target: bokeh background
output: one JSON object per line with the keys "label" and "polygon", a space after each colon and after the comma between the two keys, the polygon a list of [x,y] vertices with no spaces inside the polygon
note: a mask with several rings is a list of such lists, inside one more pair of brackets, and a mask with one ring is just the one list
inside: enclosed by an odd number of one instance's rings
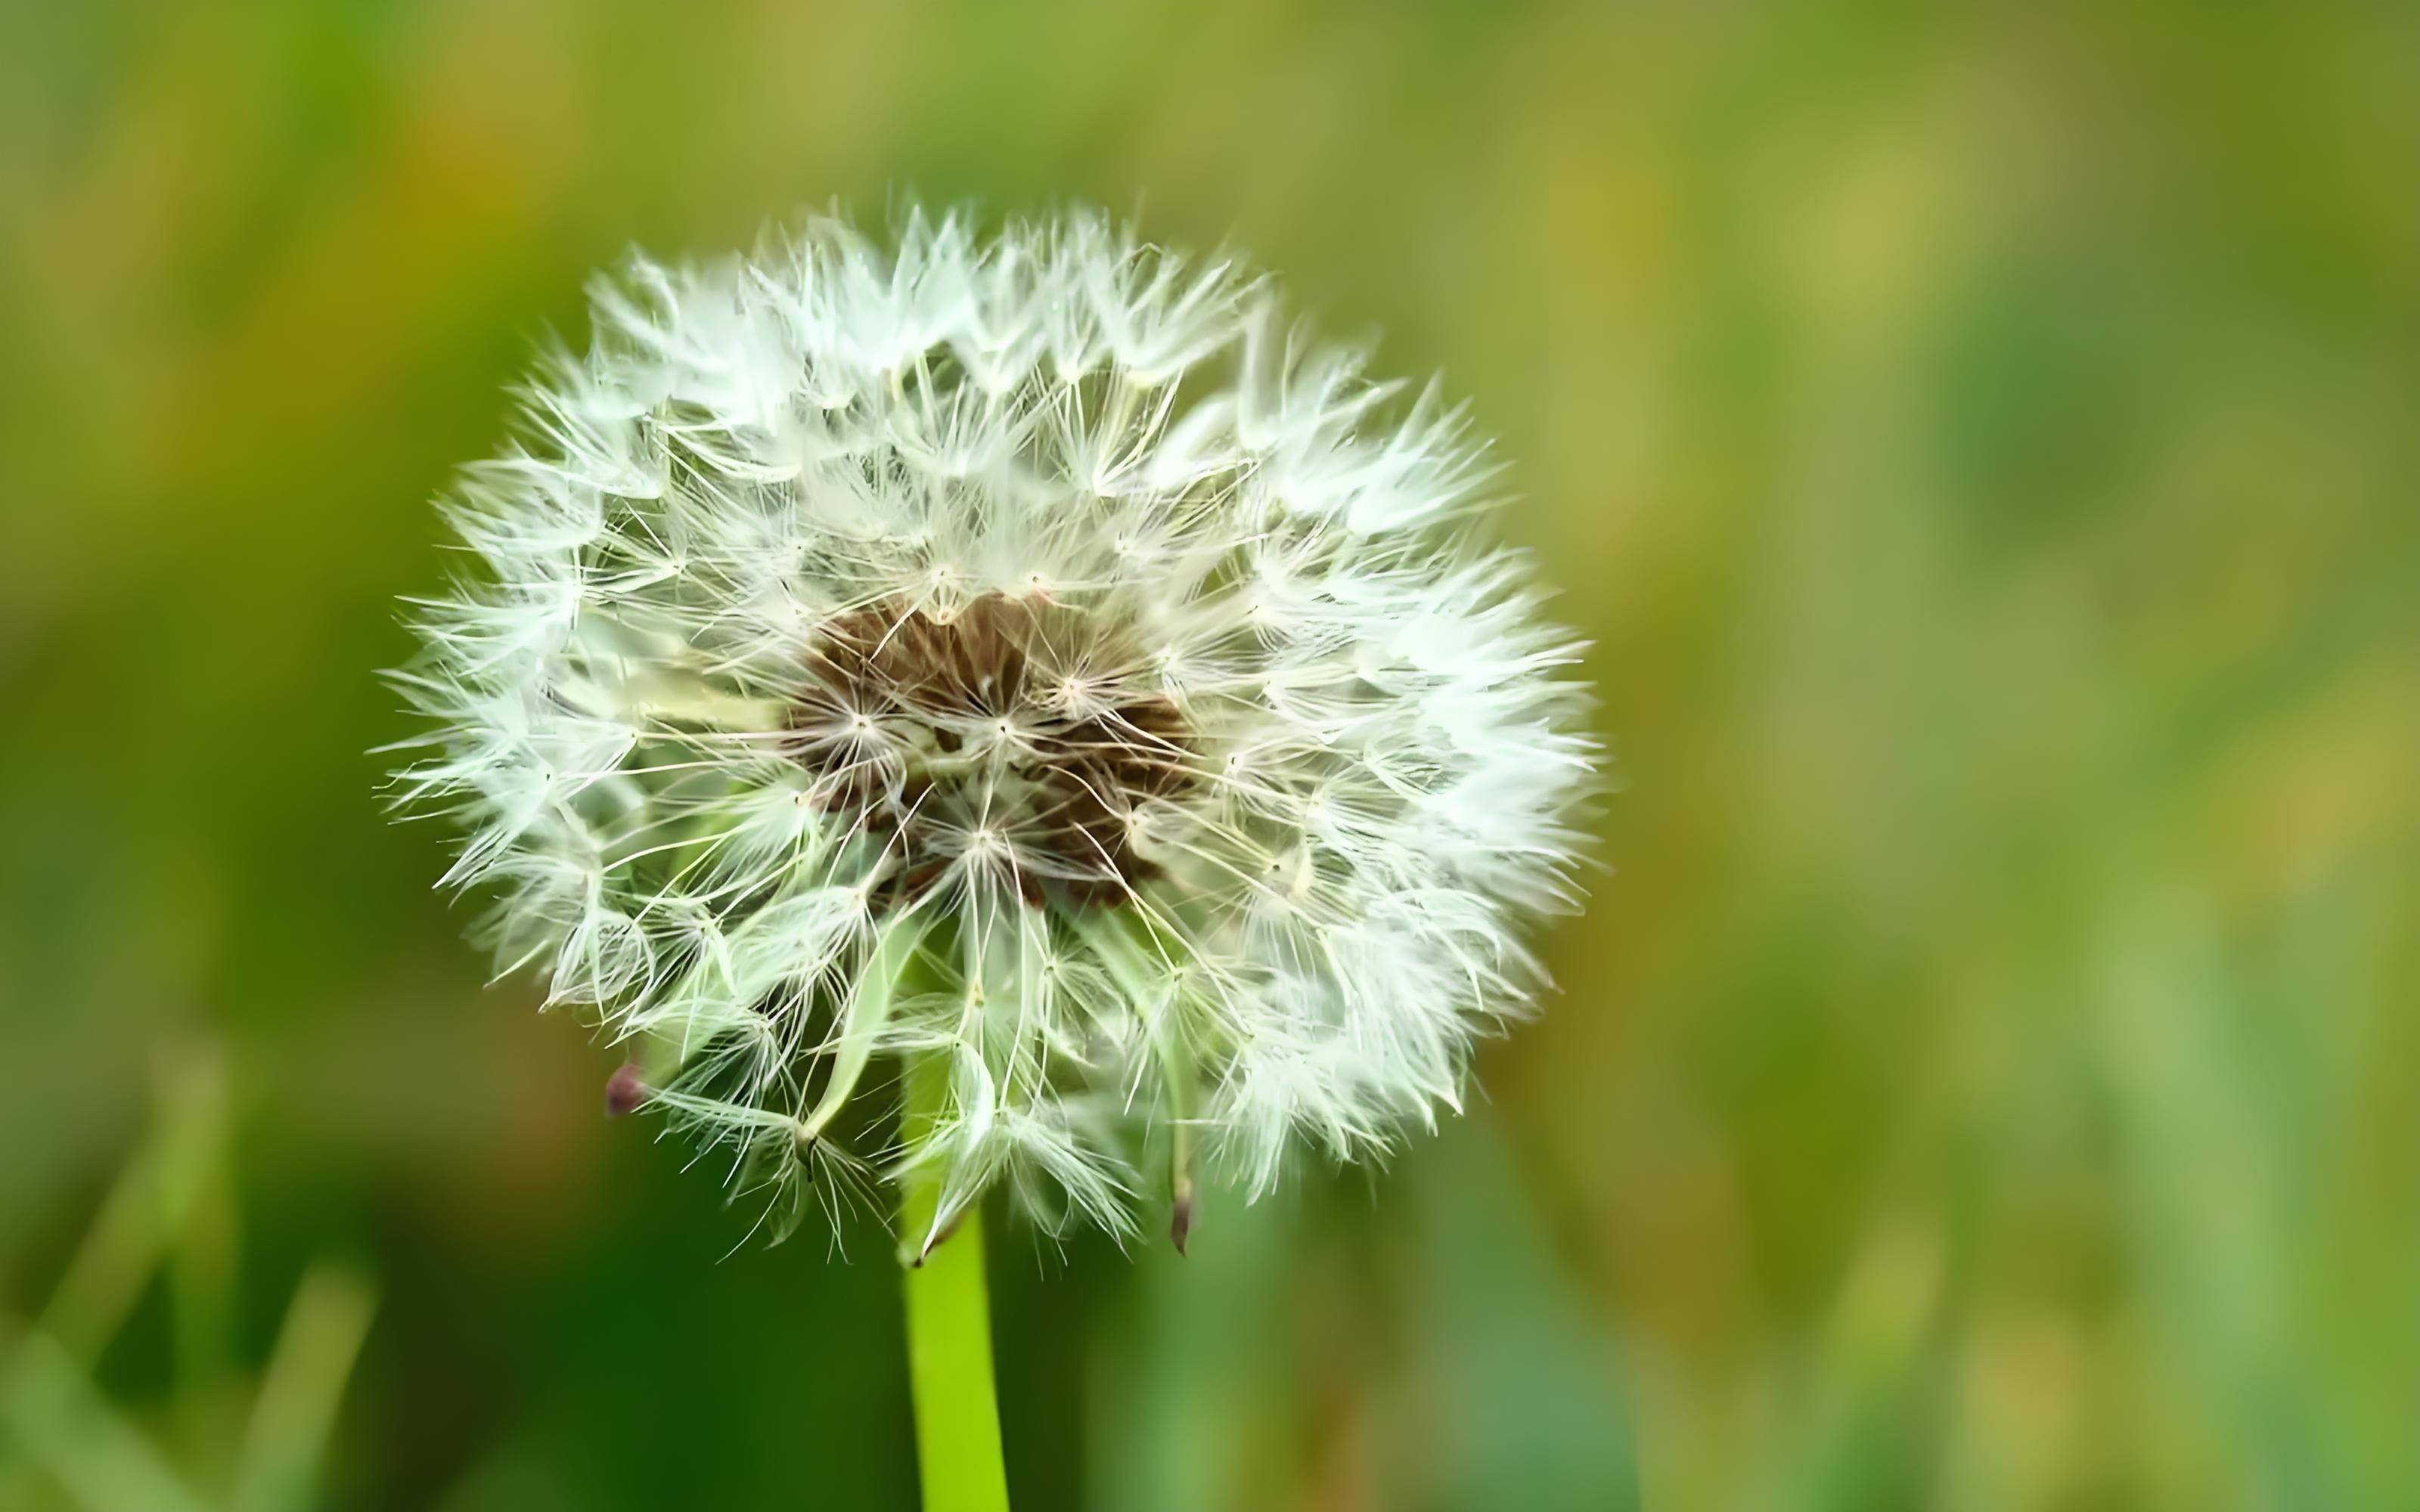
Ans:
{"label": "bokeh background", "polygon": [[409,728],[371,673],[408,654],[391,600],[439,580],[433,494],[504,436],[503,390],[546,331],[582,332],[582,280],[634,242],[669,255],[747,242],[768,216],[838,200],[878,222],[912,195],[1003,212],[1088,198],[1177,243],[1249,245],[1337,332],[1384,332],[1383,366],[1444,374],[1518,466],[1502,532],[1539,549],[1592,655],[1616,768],[1590,910],[1547,938],[1563,991],[1543,1020],[1486,1050],[1472,1116],[1375,1175],[1309,1176],[1277,1200],[1207,1213],[1191,1258],[1001,1234],[992,1255],[1013,1485],[1028,1509],[2371,1507],[2420,1505],[2420,11],[2313,5],[644,5],[590,0],[132,5],[0,6],[0,1504],[160,1508],[908,1507],[914,1493],[893,1278],[877,1238],[756,1248],[706,1174],[599,1108],[609,1057],[459,944],[434,829],[385,822],[372,748]]}

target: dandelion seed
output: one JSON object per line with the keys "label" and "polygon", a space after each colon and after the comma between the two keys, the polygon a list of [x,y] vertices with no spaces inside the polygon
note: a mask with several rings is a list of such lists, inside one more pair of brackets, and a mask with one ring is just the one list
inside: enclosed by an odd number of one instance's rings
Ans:
{"label": "dandelion seed", "polygon": [[417,611],[425,654],[395,682],[435,725],[397,799],[455,812],[468,835],[447,882],[494,896],[486,927],[504,964],[543,970],[551,1000],[592,1005],[632,1058],[608,1084],[610,1110],[657,1109],[790,1217],[867,1169],[843,1140],[878,1140],[897,1076],[869,1069],[917,1057],[949,1068],[940,1113],[876,1167],[941,1177],[935,1233],[994,1185],[1044,1223],[1132,1232],[1137,1206],[1167,1199],[1180,1248],[1194,1217],[1195,1160],[1257,1194],[1302,1149],[1354,1160],[1456,1106],[1473,1036],[1527,1009],[1539,974],[1521,939],[1528,915],[1573,903],[1574,805],[1592,776],[1574,639],[1542,619],[1525,563],[1473,537],[1491,467],[1460,416],[1426,392],[1396,419],[1358,359],[1288,330],[1272,286],[1229,262],[1192,265],[1090,213],[977,236],[962,219],[911,217],[888,253],[831,220],[751,257],[677,269],[643,260],[596,287],[591,350],[551,358],[525,398],[526,447],[469,471],[446,511],[485,567]]}
{"label": "dandelion seed", "polygon": [[617,1069],[608,1080],[606,1090],[606,1105],[608,1116],[616,1118],[628,1116],[644,1105],[649,1095],[642,1069],[634,1063],[626,1063]]}

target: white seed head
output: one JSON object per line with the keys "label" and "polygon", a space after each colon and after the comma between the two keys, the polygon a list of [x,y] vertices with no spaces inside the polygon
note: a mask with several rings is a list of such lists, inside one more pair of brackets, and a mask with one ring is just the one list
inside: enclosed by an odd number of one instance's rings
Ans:
{"label": "white seed head", "polygon": [[[773,1187],[779,1218],[866,1175],[939,1169],[942,1219],[999,1182],[1047,1226],[1083,1220],[1125,1233],[1137,1205],[1172,1186],[1188,1215],[1193,1154],[1257,1194],[1300,1147],[1352,1160],[1456,1103],[1473,1035],[1526,1007],[1539,975],[1521,940],[1526,916],[1570,903],[1575,802],[1591,780],[1574,638],[1540,619],[1525,563],[1473,535],[1490,468],[1457,410],[1363,378],[1359,354],[1307,341],[1264,278],[1153,248],[1097,214],[1078,213],[978,237],[961,219],[910,216],[888,250],[827,219],[753,256],[690,268],[638,261],[593,288],[595,340],[586,357],[553,354],[523,396],[523,443],[466,471],[445,512],[484,565],[416,613],[425,654],[395,680],[436,727],[398,779],[399,802],[455,813],[469,836],[445,880],[493,897],[487,924],[505,967],[535,965],[556,1000],[593,1006],[633,1061],[613,1078],[616,1108],[644,1104],[731,1155],[741,1185]],[[949,1097],[928,1137],[863,1162],[846,1152],[881,1143],[899,1062],[944,1057]]]}

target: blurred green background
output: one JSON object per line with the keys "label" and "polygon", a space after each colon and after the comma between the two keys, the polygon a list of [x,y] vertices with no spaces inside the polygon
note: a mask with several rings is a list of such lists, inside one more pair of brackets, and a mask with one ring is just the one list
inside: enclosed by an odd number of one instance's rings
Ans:
{"label": "blurred green background", "polygon": [[1444,373],[1518,466],[1503,531],[1540,548],[1593,654],[1617,773],[1590,911],[1548,939],[1562,995],[1484,1057],[1474,1115],[1392,1164],[1205,1217],[1191,1259],[1003,1233],[993,1250],[1012,1482],[1027,1509],[2374,1507],[2420,1505],[2420,11],[2394,6],[649,6],[559,0],[77,6],[0,7],[0,1507],[907,1507],[914,1494],[893,1276],[874,1236],[763,1250],[679,1151],[599,1113],[609,1057],[459,944],[433,827],[386,824],[371,748],[409,728],[371,673],[408,654],[391,600],[439,579],[434,493],[505,434],[503,390],[546,330],[582,331],[582,279],[628,246],[711,253],[803,204],[1103,202],[1171,242],[1249,246],[1337,332],[1384,330],[1383,367]]}

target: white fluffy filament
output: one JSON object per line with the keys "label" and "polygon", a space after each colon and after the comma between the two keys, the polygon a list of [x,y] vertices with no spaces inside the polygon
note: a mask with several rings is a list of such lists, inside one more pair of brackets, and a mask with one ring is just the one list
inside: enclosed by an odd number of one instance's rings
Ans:
{"label": "white fluffy filament", "polygon": [[1456,1102],[1473,1034],[1527,1006],[1538,974],[1520,939],[1523,916],[1570,903],[1574,803],[1591,779],[1573,639],[1539,618],[1525,563],[1468,530],[1490,470],[1457,412],[1363,378],[1358,354],[1313,345],[1285,324],[1272,289],[1231,262],[1188,263],[1090,213],[976,236],[961,219],[911,217],[888,251],[827,220],[753,257],[677,269],[641,260],[595,288],[591,351],[552,356],[524,396],[525,444],[466,472],[446,512],[485,566],[416,612],[426,654],[395,680],[437,727],[398,781],[399,801],[454,811],[469,834],[446,882],[487,890],[502,963],[544,972],[553,999],[593,1005],[644,1068],[644,1100],[782,1196],[781,1217],[866,1175],[847,1146],[876,1133],[896,1057],[947,1057],[951,1103],[927,1144],[892,1151],[886,1171],[938,1162],[949,1211],[1001,1182],[1043,1221],[1130,1228],[1147,1149],[1204,1148],[1236,1181],[1263,1191],[1300,1145],[1351,1160]]}

